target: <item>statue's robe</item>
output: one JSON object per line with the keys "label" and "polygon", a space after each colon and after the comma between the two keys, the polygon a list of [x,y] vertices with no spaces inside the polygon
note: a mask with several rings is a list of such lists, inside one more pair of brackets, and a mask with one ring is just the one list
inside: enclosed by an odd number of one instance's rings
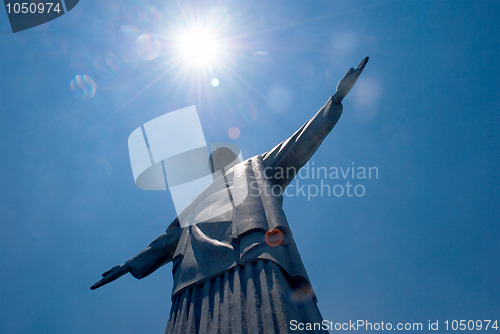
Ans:
{"label": "statue's robe", "polygon": [[[316,304],[316,299],[282,208],[283,191],[300,169],[310,158],[336,123],[342,113],[342,106],[330,98],[317,114],[290,137],[266,153],[252,157],[230,168],[194,199],[188,207],[171,223],[166,232],[150,244],[148,248],[127,262],[134,277],[143,278],[166,263],[172,261],[174,282],[172,297],[173,302],[166,333],[216,332],[233,333],[289,333],[291,320],[320,323],[322,319]],[[265,242],[265,233],[278,228],[283,237],[279,244]],[[240,200],[228,207],[223,195],[227,191]],[[179,222],[189,221],[189,217],[197,216],[199,222],[185,226]]]}

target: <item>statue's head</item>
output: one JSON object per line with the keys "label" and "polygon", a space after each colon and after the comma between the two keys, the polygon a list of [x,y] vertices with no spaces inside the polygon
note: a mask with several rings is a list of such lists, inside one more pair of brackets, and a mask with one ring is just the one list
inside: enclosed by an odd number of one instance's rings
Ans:
{"label": "statue's head", "polygon": [[209,168],[213,175],[217,173],[223,171],[221,170],[226,170],[240,162],[237,155],[230,149],[226,147],[219,147],[210,154],[209,159]]}

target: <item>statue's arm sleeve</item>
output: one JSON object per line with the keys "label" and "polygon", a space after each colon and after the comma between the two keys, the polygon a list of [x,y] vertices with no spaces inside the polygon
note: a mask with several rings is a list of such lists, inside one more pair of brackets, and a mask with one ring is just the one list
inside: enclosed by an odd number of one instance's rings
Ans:
{"label": "statue's arm sleeve", "polygon": [[140,279],[147,276],[163,265],[171,261],[176,249],[182,230],[179,224],[177,217],[170,225],[164,234],[161,235],[151,243],[148,247],[126,262],[130,269],[130,272],[135,278]]}
{"label": "statue's arm sleeve", "polygon": [[290,137],[277,145],[269,151],[263,154],[263,160],[267,168],[266,173],[275,184],[278,184],[285,188],[316,151],[322,142],[334,127],[340,117],[343,109],[342,104],[334,101],[332,96],[319,111],[307,122]]}

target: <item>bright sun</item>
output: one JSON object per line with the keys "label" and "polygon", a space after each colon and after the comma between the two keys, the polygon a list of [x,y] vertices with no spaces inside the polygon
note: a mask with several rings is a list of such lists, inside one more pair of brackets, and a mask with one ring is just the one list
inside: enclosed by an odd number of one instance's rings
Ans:
{"label": "bright sun", "polygon": [[220,47],[215,33],[207,29],[198,28],[189,31],[180,37],[180,53],[182,60],[194,65],[202,67],[206,67],[212,65],[217,58]]}

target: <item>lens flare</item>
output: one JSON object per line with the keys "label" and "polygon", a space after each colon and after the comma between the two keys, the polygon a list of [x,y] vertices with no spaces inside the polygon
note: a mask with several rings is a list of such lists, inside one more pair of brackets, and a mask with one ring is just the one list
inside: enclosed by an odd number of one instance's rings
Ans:
{"label": "lens flare", "polygon": [[219,79],[217,78],[212,78],[210,82],[211,86],[214,87],[218,87],[220,83]]}
{"label": "lens flare", "polygon": [[235,139],[239,137],[240,135],[240,129],[237,127],[232,127],[228,129],[228,134],[231,139]]}
{"label": "lens flare", "polygon": [[95,94],[96,90],[96,84],[94,80],[90,76],[86,75],[77,75],[71,80],[70,85],[71,89],[75,98],[79,100],[87,100],[93,98]]}
{"label": "lens flare", "polygon": [[145,34],[143,34],[137,39],[136,44],[137,52],[140,58],[147,61],[155,59],[159,56],[161,50],[161,46],[160,42],[156,36]]}
{"label": "lens flare", "polygon": [[267,231],[265,235],[265,240],[268,245],[272,247],[276,247],[282,244],[283,240],[283,234],[280,230],[276,229],[272,229],[272,230]]}

